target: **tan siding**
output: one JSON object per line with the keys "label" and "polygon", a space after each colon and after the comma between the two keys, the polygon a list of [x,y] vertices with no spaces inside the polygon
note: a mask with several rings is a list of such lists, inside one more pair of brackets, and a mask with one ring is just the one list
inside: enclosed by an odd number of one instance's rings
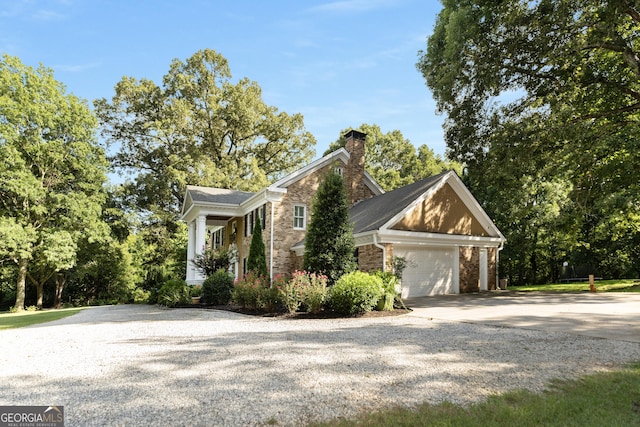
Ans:
{"label": "tan siding", "polygon": [[398,230],[466,235],[489,236],[486,231],[447,182],[443,187],[427,198],[420,204],[407,213],[399,222],[395,224],[392,228]]}

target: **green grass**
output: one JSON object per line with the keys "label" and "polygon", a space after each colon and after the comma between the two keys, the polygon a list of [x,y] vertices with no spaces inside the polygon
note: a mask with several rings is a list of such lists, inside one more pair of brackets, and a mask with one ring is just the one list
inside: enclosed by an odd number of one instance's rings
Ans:
{"label": "green grass", "polygon": [[400,408],[368,414],[354,420],[339,420],[331,423],[313,424],[317,426],[346,427],[353,426],[444,426],[450,427],[485,426],[517,426],[521,427],[534,426],[640,426],[640,362],[629,367],[611,372],[597,374],[570,381],[555,381],[550,384],[545,392],[538,394],[526,391],[515,391],[491,397],[483,402],[467,406],[463,406],[446,403],[435,405],[425,404],[414,410]]}
{"label": "green grass", "polygon": [[[589,291],[589,281],[585,282],[563,283],[538,285],[512,286],[508,286],[508,290],[515,291],[533,291],[556,292],[582,292]],[[595,281],[595,286],[598,292],[640,292],[640,279],[619,279],[617,280],[601,280]]]}
{"label": "green grass", "polygon": [[60,319],[66,317],[70,316],[84,309],[84,307],[80,307],[76,308],[60,309],[55,310],[33,311],[26,311],[18,313],[4,313],[0,314],[0,330],[7,329],[24,327],[30,325],[42,323]]}

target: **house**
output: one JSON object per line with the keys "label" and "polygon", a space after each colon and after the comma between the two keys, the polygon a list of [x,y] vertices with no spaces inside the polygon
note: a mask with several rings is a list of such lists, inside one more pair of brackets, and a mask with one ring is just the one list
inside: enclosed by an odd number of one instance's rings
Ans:
{"label": "house", "polygon": [[[244,273],[255,221],[260,221],[263,227],[268,267],[271,275],[302,269],[305,233],[310,220],[311,202],[323,175],[332,172],[343,174],[351,207],[350,216],[353,221],[358,264],[362,271],[391,270],[394,257],[403,257],[409,262],[402,279],[402,297],[410,297],[497,289],[497,272],[499,253],[506,240],[454,171],[446,172],[385,193],[365,169],[365,134],[351,130],[346,136],[346,146],[325,156],[294,172],[256,193],[205,187],[187,186],[181,218],[188,224],[188,261],[208,245],[214,247],[234,245],[238,252],[232,270],[237,277]],[[189,261],[186,281],[191,284],[201,283],[204,278]]]}

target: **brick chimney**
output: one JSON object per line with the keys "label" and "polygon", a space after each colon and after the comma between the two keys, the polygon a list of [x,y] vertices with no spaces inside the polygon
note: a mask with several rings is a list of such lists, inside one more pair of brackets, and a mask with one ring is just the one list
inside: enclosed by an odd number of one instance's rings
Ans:
{"label": "brick chimney", "polygon": [[345,136],[346,141],[345,148],[350,155],[350,158],[344,176],[347,189],[347,193],[349,200],[352,205],[371,196],[371,194],[364,182],[365,162],[365,144],[366,134],[351,129]]}

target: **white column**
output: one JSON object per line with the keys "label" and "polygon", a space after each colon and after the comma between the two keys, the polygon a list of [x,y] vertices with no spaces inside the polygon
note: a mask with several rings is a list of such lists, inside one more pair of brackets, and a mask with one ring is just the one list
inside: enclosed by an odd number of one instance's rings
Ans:
{"label": "white column", "polygon": [[[206,242],[206,216],[197,216],[195,224],[195,255],[203,254]],[[196,270],[194,279],[201,281],[205,279],[205,278],[201,271]]]}
{"label": "white column", "polygon": [[195,222],[193,221],[188,224],[188,240],[187,263],[187,275],[186,279],[188,283],[189,282],[195,279],[196,269],[192,262],[195,256],[195,249],[196,245],[195,238]]}
{"label": "white column", "polygon": [[453,278],[452,276],[453,283],[453,292],[459,295],[460,291],[460,246],[453,246]]}
{"label": "white column", "polygon": [[480,287],[480,291],[488,291],[488,254],[486,248],[480,248],[479,253],[479,269]]}

